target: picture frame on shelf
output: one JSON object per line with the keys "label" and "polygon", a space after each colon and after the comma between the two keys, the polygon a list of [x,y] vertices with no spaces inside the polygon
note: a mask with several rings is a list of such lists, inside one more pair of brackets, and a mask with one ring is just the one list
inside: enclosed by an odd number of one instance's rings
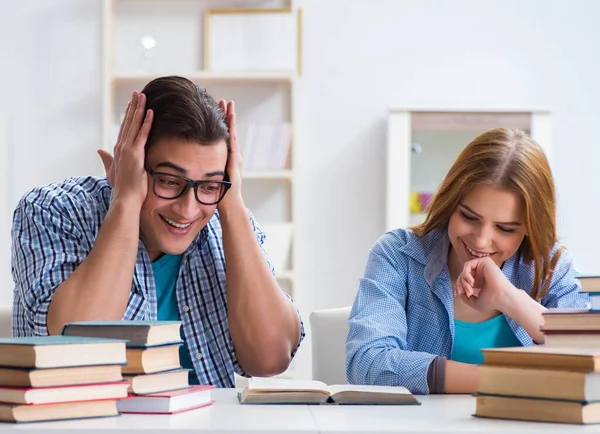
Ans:
{"label": "picture frame on shelf", "polygon": [[290,8],[257,8],[255,9],[217,9],[205,11],[204,19],[203,52],[203,67],[204,71],[223,72],[243,71],[248,72],[264,71],[275,72],[296,72],[301,75],[302,59],[302,10],[294,11]]}

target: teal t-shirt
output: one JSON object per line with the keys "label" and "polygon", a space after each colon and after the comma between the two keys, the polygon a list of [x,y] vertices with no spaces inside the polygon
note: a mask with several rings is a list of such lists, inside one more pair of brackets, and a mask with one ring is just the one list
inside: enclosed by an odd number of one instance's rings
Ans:
{"label": "teal t-shirt", "polygon": [[504,315],[502,314],[482,322],[474,323],[465,322],[455,319],[455,335],[454,344],[451,356],[451,360],[473,364],[479,364],[483,363],[483,354],[480,350],[486,348],[496,348],[516,346],[522,345],[508,324]]}
{"label": "teal t-shirt", "polygon": [[[182,255],[172,255],[166,254],[152,263],[155,278],[158,309],[158,320],[181,321],[175,289],[178,276],[182,260]],[[186,369],[190,369],[189,378],[190,384],[199,384],[185,340],[182,329],[181,337],[184,342],[180,349],[180,362],[182,367]]]}

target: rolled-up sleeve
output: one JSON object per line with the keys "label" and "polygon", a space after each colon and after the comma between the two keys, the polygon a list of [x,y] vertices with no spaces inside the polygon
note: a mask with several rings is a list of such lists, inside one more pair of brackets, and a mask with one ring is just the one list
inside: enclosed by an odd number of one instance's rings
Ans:
{"label": "rolled-up sleeve", "polygon": [[79,230],[67,213],[56,201],[45,201],[40,192],[33,191],[24,197],[19,203],[13,215],[11,262],[14,286],[13,315],[13,336],[25,336],[48,335],[47,314],[55,289],[71,275],[76,268],[87,256],[89,249]]}
{"label": "rolled-up sleeve", "polygon": [[411,351],[407,350],[407,324],[406,309],[407,287],[407,260],[405,256],[397,254],[395,246],[397,239],[393,234],[389,233],[381,237],[371,249],[364,276],[360,281],[358,293],[349,318],[349,332],[346,343],[346,372],[349,383],[358,384],[401,386],[407,387],[412,393],[423,394],[429,393],[427,381],[428,367],[437,355],[423,352]]}
{"label": "rolled-up sleeve", "polygon": [[588,294],[580,292],[581,288],[580,282],[577,278],[578,273],[575,267],[573,257],[569,251],[564,250],[556,264],[547,295],[542,299],[542,305],[548,308],[582,308],[589,307],[590,300]]}

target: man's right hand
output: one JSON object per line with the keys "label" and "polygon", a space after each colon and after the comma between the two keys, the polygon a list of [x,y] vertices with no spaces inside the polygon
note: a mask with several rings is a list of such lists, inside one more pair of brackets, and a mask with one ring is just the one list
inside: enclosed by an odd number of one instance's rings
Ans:
{"label": "man's right hand", "polygon": [[144,94],[134,91],[131,100],[128,104],[125,116],[120,128],[116,144],[114,148],[114,157],[104,150],[97,151],[102,160],[108,181],[114,190],[114,199],[123,198],[128,201],[134,201],[141,206],[147,195],[148,183],[147,174],[144,167],[145,153],[145,145],[150,131],[153,118],[153,110],[145,110],[146,98]]}

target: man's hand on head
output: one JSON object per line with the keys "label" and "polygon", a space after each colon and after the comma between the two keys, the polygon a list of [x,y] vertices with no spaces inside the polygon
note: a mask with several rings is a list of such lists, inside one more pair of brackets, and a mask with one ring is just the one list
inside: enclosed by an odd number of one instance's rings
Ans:
{"label": "man's hand on head", "polygon": [[114,190],[114,199],[133,201],[141,207],[146,197],[148,186],[147,174],[144,167],[145,147],[152,124],[153,110],[145,110],[146,98],[144,94],[134,91],[131,99],[128,104],[125,116],[120,128],[116,144],[114,148],[114,157],[104,150],[97,150],[103,163],[108,181]]}
{"label": "man's hand on head", "polygon": [[219,105],[223,112],[229,128],[230,143],[226,168],[226,171],[232,186],[221,201],[218,206],[219,213],[226,213],[229,209],[240,208],[245,210],[245,206],[243,200],[241,191],[243,162],[239,149],[236,132],[236,118],[234,101],[230,101],[220,100]]}

